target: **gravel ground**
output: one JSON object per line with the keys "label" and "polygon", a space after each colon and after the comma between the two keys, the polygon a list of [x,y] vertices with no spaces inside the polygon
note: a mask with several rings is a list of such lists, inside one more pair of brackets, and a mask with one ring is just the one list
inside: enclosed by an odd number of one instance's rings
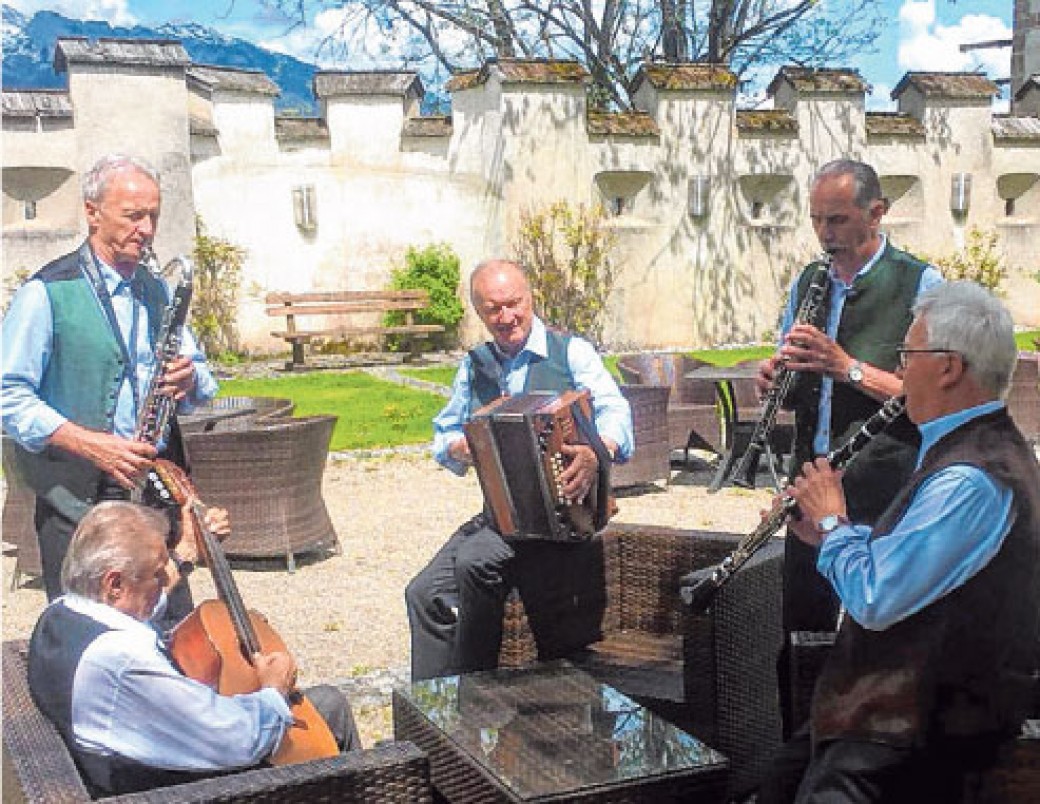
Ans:
{"label": "gravel ground", "polygon": [[[345,685],[358,714],[364,744],[392,737],[388,702],[390,687],[407,679],[409,640],[402,590],[457,525],[479,510],[482,499],[474,473],[460,479],[435,464],[425,453],[407,452],[376,456],[331,455],[324,479],[324,495],[341,543],[340,553],[300,558],[296,573],[288,574],[283,561],[236,562],[236,579],[247,605],[265,614],[300,664],[301,685],[330,680]],[[710,497],[706,495],[707,472],[674,472],[671,480],[620,497],[618,521],[678,527],[714,529],[746,533],[756,525],[760,508],[768,506],[769,492],[728,489]],[[3,639],[27,637],[45,601],[41,586],[35,581],[10,592],[14,556],[3,556]],[[199,570],[192,577],[193,593],[197,602],[215,594],[206,570]]]}

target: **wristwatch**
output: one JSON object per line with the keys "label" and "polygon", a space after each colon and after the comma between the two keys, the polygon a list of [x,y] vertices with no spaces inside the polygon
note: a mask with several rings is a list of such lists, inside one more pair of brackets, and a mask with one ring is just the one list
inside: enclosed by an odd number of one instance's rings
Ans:
{"label": "wristwatch", "polygon": [[863,366],[861,361],[857,360],[850,365],[847,371],[847,378],[850,384],[857,386],[861,384],[864,378]]}
{"label": "wristwatch", "polygon": [[843,524],[846,524],[846,520],[841,516],[837,514],[829,514],[818,520],[816,526],[818,531],[823,535],[828,535]]}

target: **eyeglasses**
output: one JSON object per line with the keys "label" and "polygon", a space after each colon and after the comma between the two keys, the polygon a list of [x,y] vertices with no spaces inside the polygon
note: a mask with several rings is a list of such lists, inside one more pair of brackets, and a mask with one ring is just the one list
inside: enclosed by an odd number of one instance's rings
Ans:
{"label": "eyeglasses", "polygon": [[922,349],[901,347],[896,350],[901,368],[906,369],[908,362],[907,355],[917,353],[931,353],[954,354],[959,354],[956,350],[946,349],[940,349],[926,348]]}

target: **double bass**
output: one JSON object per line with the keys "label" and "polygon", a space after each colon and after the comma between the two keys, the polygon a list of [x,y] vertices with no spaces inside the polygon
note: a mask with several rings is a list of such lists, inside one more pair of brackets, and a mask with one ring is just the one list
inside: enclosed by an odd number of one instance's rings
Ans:
{"label": "double bass", "polygon": [[[249,694],[260,689],[259,679],[251,658],[256,653],[286,652],[285,644],[263,615],[254,610],[247,610],[233,577],[226,557],[216,537],[204,524],[204,505],[198,500],[193,486],[182,469],[168,461],[160,459],[155,462],[155,475],[176,502],[190,513],[201,557],[211,572],[220,599],[204,601],[173,629],[169,642],[169,650],[174,660],[186,676],[206,684],[221,695]],[[271,765],[285,765],[338,755],[339,751],[335,738],[320,713],[302,693],[294,689],[288,697],[293,720],[279,746],[269,759]]]}

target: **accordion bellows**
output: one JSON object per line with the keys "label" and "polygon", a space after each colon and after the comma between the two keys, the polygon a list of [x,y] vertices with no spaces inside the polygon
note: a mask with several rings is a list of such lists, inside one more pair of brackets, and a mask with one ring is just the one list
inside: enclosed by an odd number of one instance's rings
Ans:
{"label": "accordion bellows", "polygon": [[592,421],[589,393],[584,391],[538,392],[499,398],[476,411],[464,429],[488,511],[495,528],[504,538],[573,541],[587,539],[604,526],[613,512],[613,500],[609,496],[609,483],[603,473],[583,500],[574,502],[564,500],[558,479],[565,466],[562,444],[586,442],[576,421],[576,415]]}

